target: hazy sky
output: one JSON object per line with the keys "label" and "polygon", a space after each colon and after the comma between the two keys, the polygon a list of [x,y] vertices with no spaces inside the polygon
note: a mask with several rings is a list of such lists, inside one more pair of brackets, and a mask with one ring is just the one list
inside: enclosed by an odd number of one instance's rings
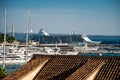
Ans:
{"label": "hazy sky", "polygon": [[77,34],[83,33],[87,34],[100,35],[120,35],[120,0],[0,0],[0,29],[1,33],[3,31],[4,23],[4,9],[6,6],[7,12],[7,28],[8,32],[11,32],[11,28],[12,24],[14,24],[15,30],[15,32],[25,32],[26,28],[26,18],[27,8],[28,6],[30,11],[29,22],[30,28],[34,33],[38,33],[38,32],[41,28],[45,30],[46,32],[51,33],[66,33],[68,34],[72,32],[72,31],[76,31]]}

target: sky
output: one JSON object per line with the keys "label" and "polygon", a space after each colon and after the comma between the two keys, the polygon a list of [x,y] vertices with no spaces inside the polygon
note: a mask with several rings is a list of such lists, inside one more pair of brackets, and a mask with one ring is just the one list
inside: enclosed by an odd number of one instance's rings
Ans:
{"label": "sky", "polygon": [[33,32],[34,33],[38,33],[41,28],[47,32],[49,33],[68,34],[72,33],[74,31],[77,33],[75,34],[79,34],[83,33],[89,35],[120,35],[120,0],[0,0],[0,32],[3,32],[4,28],[4,10],[6,7],[7,11],[7,31],[10,32],[12,31],[12,24],[14,24],[15,33],[16,32],[25,32],[26,30],[26,20],[27,8],[29,8],[30,15],[29,16],[29,30]]}

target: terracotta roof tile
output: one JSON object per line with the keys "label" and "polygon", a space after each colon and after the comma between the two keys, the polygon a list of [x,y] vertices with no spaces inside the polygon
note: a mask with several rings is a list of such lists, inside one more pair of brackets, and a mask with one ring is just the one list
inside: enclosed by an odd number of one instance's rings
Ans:
{"label": "terracotta roof tile", "polygon": [[120,57],[113,57],[109,58],[106,59],[108,59],[106,63],[106,64],[103,65],[95,79],[96,80],[103,80],[101,79],[108,80],[116,80],[120,79]]}
{"label": "terracotta roof tile", "polygon": [[16,71],[4,78],[4,80],[16,80],[20,78],[29,72],[33,70],[44,61],[47,59],[49,59],[49,57],[45,56],[47,57],[43,56],[36,56],[38,55],[34,56],[31,60],[32,61],[30,61],[25,65]]}
{"label": "terracotta roof tile", "polygon": [[15,80],[19,79],[24,75],[28,73],[28,72],[33,70],[44,61],[47,59],[48,61],[39,71],[34,78],[34,80],[49,80],[47,79],[57,80],[74,79],[78,80],[82,79],[82,80],[86,78],[86,76],[91,75],[95,69],[96,70],[99,67],[101,67],[97,74],[96,73],[95,80],[118,80],[120,77],[120,57],[89,57],[74,55],[52,55],[54,56],[48,55],[34,55],[32,59],[25,65],[21,68],[9,75],[3,80]]}
{"label": "terracotta roof tile", "polygon": [[54,79],[64,79],[78,69],[78,67],[80,67],[84,64],[86,64],[84,63],[88,60],[86,59],[85,59],[81,57],[81,58],[78,56],[79,57],[75,56],[61,56],[57,57],[59,56],[55,56],[50,59],[50,60],[39,73],[35,78],[35,80],[39,80]]}
{"label": "terracotta roof tile", "polygon": [[104,61],[96,60],[88,60],[85,64],[76,71],[66,79],[69,80],[79,80],[77,79],[81,80],[85,80],[88,76],[89,78],[89,74],[90,76],[93,72],[94,71],[100,66],[104,64]]}

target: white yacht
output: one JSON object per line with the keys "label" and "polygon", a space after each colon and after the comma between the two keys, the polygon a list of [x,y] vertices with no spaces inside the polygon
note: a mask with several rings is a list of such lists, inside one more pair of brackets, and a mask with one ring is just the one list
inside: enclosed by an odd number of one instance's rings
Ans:
{"label": "white yacht", "polygon": [[67,52],[63,52],[59,55],[78,55],[79,52],[77,51],[65,51]]}
{"label": "white yacht", "polygon": [[48,55],[60,55],[60,48],[57,47],[53,48],[48,47],[44,47],[41,51],[37,51],[30,53],[33,54],[31,53],[35,54]]}
{"label": "white yacht", "polygon": [[[5,64],[11,64],[9,65],[18,64],[25,64],[26,60],[25,59],[20,57],[21,56],[15,56],[13,57],[5,57],[6,59],[5,60]],[[0,64],[3,64],[2,58],[0,58]],[[30,59],[32,58],[28,58],[28,59],[27,63]]]}
{"label": "white yacht", "polygon": [[79,52],[75,51],[63,51],[65,52],[60,51],[60,47],[57,46],[60,45],[69,45],[65,43],[61,43],[59,44],[55,44],[56,46],[52,48],[48,47],[45,47],[43,51],[47,53],[47,55],[78,55]]}
{"label": "white yacht", "polygon": [[79,51],[95,51],[99,49],[99,47],[97,46],[93,47],[89,47],[88,48],[87,43],[79,43],[79,46],[75,47],[75,49],[77,49]]}
{"label": "white yacht", "polygon": [[[5,55],[5,64],[25,64],[25,55],[26,55],[26,51],[25,48],[18,48],[18,46],[10,46],[6,48],[6,50],[7,51]],[[0,53],[0,64],[2,64],[3,63],[3,58],[4,56],[3,56],[4,54],[2,52]],[[30,54],[28,55],[28,62],[31,59],[32,56],[32,54]],[[1,47],[1,48],[3,48]],[[2,50],[1,50],[2,51]]]}

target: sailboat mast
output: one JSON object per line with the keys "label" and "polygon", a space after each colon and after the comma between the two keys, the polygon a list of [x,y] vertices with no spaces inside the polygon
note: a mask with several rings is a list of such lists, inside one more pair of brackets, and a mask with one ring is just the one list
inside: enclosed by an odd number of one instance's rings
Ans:
{"label": "sailboat mast", "polygon": [[3,49],[3,68],[5,68],[5,59],[6,47],[6,20],[7,12],[5,7],[5,11],[4,24],[4,36]]}
{"label": "sailboat mast", "polygon": [[26,58],[25,63],[27,63],[28,59],[28,36],[29,30],[28,32],[29,24],[29,9],[27,7],[27,12],[26,19],[27,17],[26,24]]}

